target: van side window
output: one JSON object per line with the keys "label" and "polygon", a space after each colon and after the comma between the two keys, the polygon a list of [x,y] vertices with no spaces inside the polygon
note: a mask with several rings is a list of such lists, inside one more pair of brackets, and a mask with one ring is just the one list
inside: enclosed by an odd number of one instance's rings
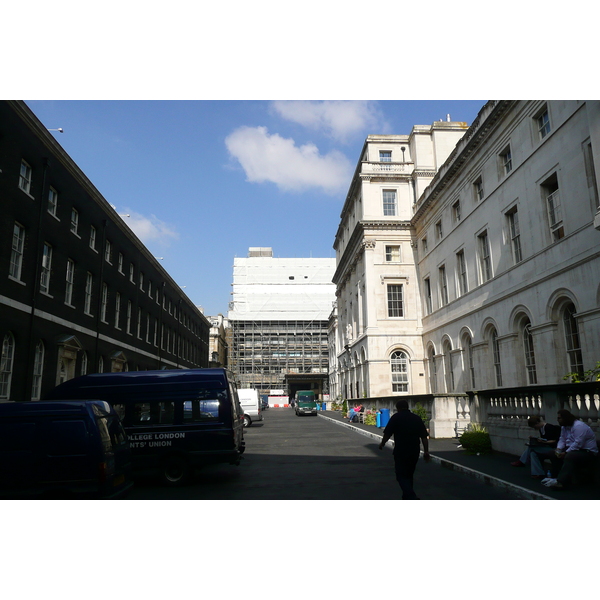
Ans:
{"label": "van side window", "polygon": [[134,404],[133,424],[139,426],[161,424],[174,424],[174,402],[142,402]]}
{"label": "van side window", "polygon": [[219,399],[208,399],[206,400],[193,400],[184,402],[184,422],[193,422],[217,420],[219,416]]}

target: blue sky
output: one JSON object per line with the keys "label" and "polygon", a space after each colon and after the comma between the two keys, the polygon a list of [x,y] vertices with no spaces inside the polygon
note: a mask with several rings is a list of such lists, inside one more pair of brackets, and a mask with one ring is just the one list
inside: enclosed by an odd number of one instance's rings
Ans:
{"label": "blue sky", "polygon": [[203,307],[206,315],[226,314],[230,297],[234,257],[245,257],[250,246],[271,246],[276,257],[334,257],[333,243],[345,197],[365,139],[368,134],[409,134],[414,124],[429,124],[450,114],[452,120],[472,122],[485,101],[243,101],[147,100],[101,101],[33,100],[26,103],[48,129],[63,128],[63,133],[53,132],[56,139],[118,213],[131,215],[124,219],[147,246],[194,303]]}

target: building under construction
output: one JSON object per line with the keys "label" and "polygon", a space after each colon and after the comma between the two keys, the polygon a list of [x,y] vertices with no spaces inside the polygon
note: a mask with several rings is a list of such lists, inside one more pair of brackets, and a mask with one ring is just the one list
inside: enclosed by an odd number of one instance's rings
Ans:
{"label": "building under construction", "polygon": [[313,389],[320,399],[328,392],[328,349],[327,332],[328,320],[335,297],[335,287],[331,280],[335,270],[335,258],[274,258],[272,248],[250,248],[248,258],[234,258],[233,288],[228,317],[230,326],[229,367],[235,374],[240,388],[256,388],[260,394],[269,394],[273,390],[283,390],[283,394],[292,397],[299,389]]}

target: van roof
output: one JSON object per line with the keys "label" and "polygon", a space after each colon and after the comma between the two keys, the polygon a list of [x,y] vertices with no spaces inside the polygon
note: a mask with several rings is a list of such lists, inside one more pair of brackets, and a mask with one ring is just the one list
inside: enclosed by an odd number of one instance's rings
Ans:
{"label": "van roof", "polygon": [[26,416],[55,414],[59,413],[65,415],[69,414],[74,415],[88,414],[92,406],[102,414],[111,414],[111,407],[107,402],[99,400],[85,400],[87,401],[52,402],[34,401],[12,402],[6,402],[0,403],[0,417]]}
{"label": "van roof", "polygon": [[186,385],[192,385],[200,382],[204,384],[211,383],[213,387],[226,387],[227,379],[226,370],[222,368],[214,368],[212,369],[189,369],[142,371],[135,371],[116,373],[102,373],[85,375],[66,381],[49,392],[44,398],[49,399],[72,399],[94,398],[95,390],[102,388],[113,388],[117,387],[123,390],[134,385],[138,390],[151,385],[153,389],[158,384],[175,384],[184,389]]}

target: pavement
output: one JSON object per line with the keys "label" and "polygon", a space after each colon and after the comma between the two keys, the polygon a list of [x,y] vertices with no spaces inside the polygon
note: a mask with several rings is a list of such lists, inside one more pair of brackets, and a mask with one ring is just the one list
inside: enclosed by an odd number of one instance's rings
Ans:
{"label": "pavement", "polygon": [[[532,479],[529,465],[525,467],[513,467],[510,463],[516,460],[518,456],[496,451],[486,455],[471,455],[461,448],[458,438],[450,439],[429,439],[429,450],[432,461],[445,468],[457,471],[479,479],[484,483],[510,492],[522,499],[547,500],[600,500],[600,481],[584,485],[574,486],[570,489],[554,490],[545,487],[540,480]],[[380,441],[383,435],[383,428],[357,423],[351,423],[344,419],[339,411],[319,411],[319,418],[327,419],[338,425]],[[391,439],[387,444],[394,444]]]}

